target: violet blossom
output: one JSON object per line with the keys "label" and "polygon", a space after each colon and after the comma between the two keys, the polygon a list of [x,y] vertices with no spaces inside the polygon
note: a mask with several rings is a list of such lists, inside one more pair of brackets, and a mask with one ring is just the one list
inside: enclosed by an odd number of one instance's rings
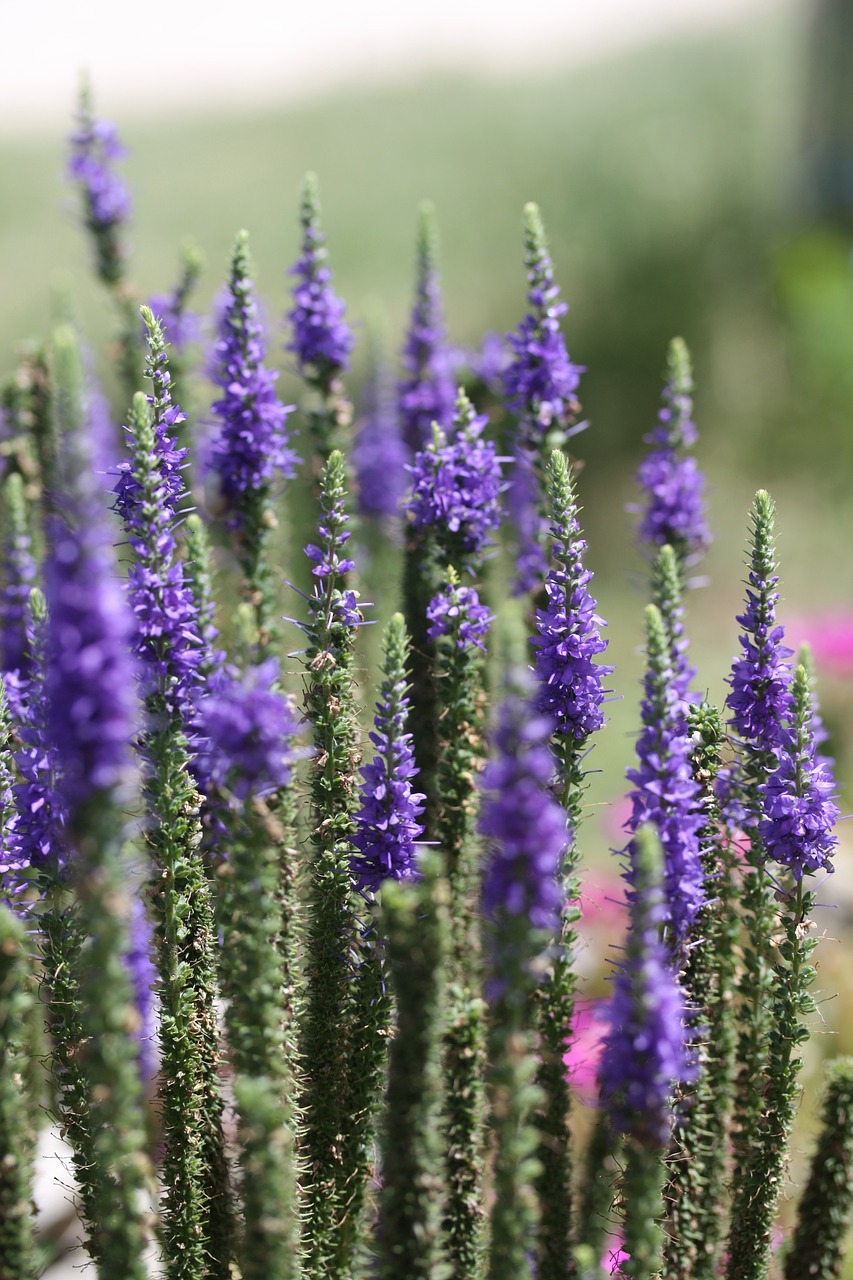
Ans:
{"label": "violet blossom", "polygon": [[327,394],[340,374],[348,369],[353,342],[352,332],[344,321],[345,305],[333,291],[324,234],[320,228],[320,212],[316,176],[308,173],[303,184],[300,214],[303,234],[301,256],[290,272],[297,278],[293,294],[295,303],[288,316],[293,329],[293,338],[286,348],[295,353],[300,371],[310,384]]}
{"label": "violet blossom", "polygon": [[488,608],[480,603],[476,588],[458,585],[458,581],[453,579],[432,598],[427,608],[426,616],[429,623],[427,634],[431,640],[448,634],[460,650],[472,646],[485,650],[485,641],[492,618]]}
{"label": "violet blossom", "polygon": [[234,251],[228,293],[220,317],[213,355],[214,367],[213,380],[224,394],[212,404],[212,410],[221,427],[210,448],[209,465],[218,478],[219,488],[228,506],[227,525],[246,534],[253,533],[251,515],[258,502],[258,495],[267,493],[277,477],[292,477],[297,458],[290,446],[285,421],[294,408],[282,404],[275,394],[274,385],[278,375],[264,367],[265,345],[252,285],[247,232],[239,233]]}

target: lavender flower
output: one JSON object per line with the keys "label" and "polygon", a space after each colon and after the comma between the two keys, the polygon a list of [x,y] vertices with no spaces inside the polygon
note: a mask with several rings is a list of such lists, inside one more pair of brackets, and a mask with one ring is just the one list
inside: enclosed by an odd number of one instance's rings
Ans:
{"label": "lavender flower", "polygon": [[526,697],[513,693],[501,703],[494,740],[496,755],[483,772],[482,787],[485,796],[478,828],[491,844],[483,882],[482,901],[485,914],[495,922],[495,966],[503,970],[501,923],[508,917],[525,920],[527,929],[539,933],[539,944],[532,943],[534,953],[541,951],[542,938],[557,938],[563,897],[557,880],[561,856],[569,837],[566,814],[552,797],[549,787],[553,772],[553,760],[548,744],[553,726],[550,720],[535,713]]}
{"label": "lavender flower", "polygon": [[210,467],[218,477],[220,490],[228,505],[227,525],[247,535],[257,535],[258,506],[262,496],[268,506],[270,487],[278,475],[292,477],[297,459],[290,447],[285,422],[293,407],[285,407],[273,393],[277,375],[263,367],[265,347],[253,291],[247,232],[241,230],[235,243],[227,301],[222,313],[214,353],[215,364],[214,381],[223,391],[222,397],[211,406],[221,425],[219,434],[211,448]]}
{"label": "lavender flower", "polygon": [[65,406],[78,394],[82,404],[83,374],[75,339],[70,329],[58,331],[53,345],[58,383],[72,390],[68,396],[58,398],[64,433],[71,436],[58,462],[64,490],[54,498],[58,514],[50,521],[45,572],[45,591],[48,613],[46,683],[48,741],[56,747],[62,770],[62,792],[73,827],[80,810],[127,779],[128,747],[135,725],[134,672],[128,649],[130,626],[114,556],[114,535],[103,506],[99,484],[82,433],[86,427]]}
{"label": "lavender flower", "polygon": [[492,618],[487,607],[481,604],[476,589],[472,587],[460,587],[456,576],[451,569],[447,585],[430,601],[427,610],[427,620],[430,624],[427,634],[431,640],[448,634],[459,649],[475,646],[485,651],[485,641]]}
{"label": "lavender flower", "polygon": [[369,348],[369,369],[364,396],[364,412],[354,440],[352,459],[357,485],[359,514],[376,519],[389,518],[399,513],[400,501],[407,487],[406,465],[410,454],[402,438],[395,398],[378,324],[368,326]]}
{"label": "lavender flower", "polygon": [[433,210],[428,204],[421,207],[418,235],[416,296],[403,353],[403,363],[407,376],[399,385],[399,407],[404,441],[412,453],[427,447],[433,422],[445,431],[449,430],[453,417],[456,392],[450,351],[447,344],[442,313],[441,296],[437,265],[437,235]]}
{"label": "lavender flower", "polygon": [[296,730],[296,716],[291,702],[278,688],[280,673],[277,659],[271,658],[241,673],[228,666],[212,674],[197,702],[199,722],[204,726],[205,737],[200,749],[200,772],[237,801],[244,802],[250,797],[261,797],[281,789],[289,780],[294,757],[292,743]]}
{"label": "lavender flower", "polygon": [[71,153],[68,166],[70,176],[79,184],[83,199],[85,220],[96,246],[98,273],[107,284],[114,284],[122,278],[125,268],[124,253],[120,239],[120,229],[130,216],[131,204],[128,189],[113,168],[114,162],[126,155],[113,124],[97,120],[92,115],[88,94],[84,91],[81,97],[78,127],[70,139]]}
{"label": "lavender flower", "polygon": [[[652,604],[646,610],[648,656],[642,708],[643,729],[637,743],[638,768],[628,770],[628,779],[635,785],[631,797],[633,810],[627,826],[635,834],[641,825],[651,824],[659,837],[664,857],[665,913],[674,952],[682,945],[705,900],[704,877],[700,856],[699,833],[704,821],[697,784],[693,779],[690,757],[691,745],[674,684],[670,648],[659,610]],[[637,839],[628,846],[628,879],[633,883]]]}
{"label": "lavender flower", "polygon": [[37,569],[32,555],[30,535],[28,531],[22,477],[14,471],[4,482],[3,494],[7,523],[2,566],[3,588],[0,600],[0,652],[3,672],[17,672],[20,680],[26,681],[31,665],[26,619],[30,591],[36,580]]}
{"label": "lavender flower", "polygon": [[356,852],[350,860],[353,873],[361,892],[376,893],[384,879],[402,880],[412,878],[417,872],[415,858],[417,842],[425,829],[419,820],[425,796],[412,790],[412,778],[417,774],[411,734],[405,731],[409,702],[405,667],[409,643],[402,616],[396,613],[389,624],[385,641],[384,677],[370,740],[378,750],[371,762],[362,767],[361,807],[355,814],[356,829],[351,840]]}
{"label": "lavender flower", "polygon": [[333,293],[325,239],[320,229],[320,212],[316,175],[309,173],[303,183],[300,214],[303,232],[302,255],[290,272],[298,279],[294,291],[294,306],[288,314],[293,328],[293,339],[286,348],[295,352],[300,371],[308,383],[327,395],[340,374],[348,369],[354,337],[343,319],[346,305]]}
{"label": "lavender flower", "polygon": [[766,857],[790,868],[796,880],[820,869],[833,870],[829,860],[838,841],[831,831],[841,812],[834,802],[835,783],[827,764],[816,759],[813,726],[812,690],[805,667],[798,666],[792,684],[793,725],[783,731],[777,751],[777,766],[760,788],[763,799],[764,817],[758,827]]}
{"label": "lavender flower", "polygon": [[644,438],[650,449],[638,470],[637,481],[648,496],[639,529],[640,539],[654,548],[667,544],[673,547],[682,563],[695,558],[708,548],[711,538],[704,511],[704,479],[693,457],[679,457],[679,449],[689,448],[696,442],[697,434],[692,418],[692,376],[689,353],[682,339],[672,340],[668,356],[668,374],[656,427]]}
{"label": "lavender flower", "polygon": [[588,590],[593,574],[584,567],[583,558],[587,545],[581,536],[571,471],[564,456],[556,450],[551,459],[553,565],[545,582],[546,608],[536,610],[534,617],[537,633],[532,642],[536,647],[535,670],[539,680],[537,708],[554,722],[556,733],[581,741],[604,725],[602,706],[605,696],[603,679],[613,673],[613,667],[595,663],[593,659],[608,647],[599,630],[604,624],[596,613],[596,602]]}
{"label": "lavender flower", "polygon": [[673,1124],[672,1098],[675,1085],[690,1078],[685,1031],[687,1017],[684,999],[660,939],[660,928],[667,915],[661,888],[660,851],[649,826],[638,830],[634,843],[634,889],[625,958],[616,975],[614,993],[608,1009],[609,1030],[606,1034],[600,1068],[601,1098],[617,1128],[645,1146],[664,1149],[669,1141]]}
{"label": "lavender flower", "polygon": [[416,454],[412,471],[412,494],[406,505],[416,530],[433,527],[439,529],[449,559],[458,566],[467,559],[481,556],[500,524],[500,496],[502,485],[500,461],[493,443],[481,438],[488,420],[485,415],[476,415],[464,391],[460,390],[454,421],[454,433],[449,443],[444,432],[435,424],[431,444]]}
{"label": "lavender flower", "polygon": [[507,336],[514,355],[504,374],[504,387],[508,405],[522,418],[521,439],[528,446],[538,447],[543,437],[552,427],[565,428],[573,421],[579,406],[575,395],[583,369],[570,361],[558,321],[567,310],[567,305],[560,300],[539,211],[535,204],[528,204],[524,209],[525,252],[530,310],[514,333]]}
{"label": "lavender flower", "polygon": [[733,730],[757,757],[770,753],[781,744],[784,724],[790,708],[790,649],[783,645],[784,628],[776,623],[775,605],[779,598],[773,542],[774,504],[766,491],[758,491],[752,512],[753,540],[745,613],[737,618],[744,631],[739,638],[742,654],[734,660],[729,680],[730,690],[726,704],[732,714],[731,723]]}

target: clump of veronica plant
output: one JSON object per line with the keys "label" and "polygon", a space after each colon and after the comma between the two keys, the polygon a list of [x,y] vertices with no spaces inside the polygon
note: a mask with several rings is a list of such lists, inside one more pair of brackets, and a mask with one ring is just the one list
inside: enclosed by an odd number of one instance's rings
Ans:
{"label": "clump of veronica plant", "polygon": [[343,392],[342,375],[348,370],[354,341],[352,332],[344,319],[345,305],[333,291],[324,234],[321,229],[318,185],[316,176],[310,172],[304,179],[301,193],[300,216],[302,231],[301,255],[290,271],[296,281],[293,292],[294,304],[288,315],[293,335],[286,349],[294,353],[299,371],[310,388],[317,393],[318,403],[307,410],[307,421],[318,463],[324,463],[339,443],[340,432],[351,421],[351,407]]}

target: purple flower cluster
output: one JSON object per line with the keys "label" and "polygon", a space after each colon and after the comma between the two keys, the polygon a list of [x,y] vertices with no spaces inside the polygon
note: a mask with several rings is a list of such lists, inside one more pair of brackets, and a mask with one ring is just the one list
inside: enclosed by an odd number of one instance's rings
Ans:
{"label": "purple flower cluster", "polygon": [[[628,770],[628,780],[633,784],[632,813],[626,825],[632,833],[645,824],[652,824],[663,848],[665,908],[673,951],[682,945],[705,900],[704,877],[700,854],[699,833],[704,821],[697,784],[693,778],[690,757],[691,747],[673,677],[670,651],[658,610],[652,605],[647,611],[648,639],[648,664],[644,683],[645,697],[642,706],[642,730],[636,746],[638,766]],[[628,880],[633,883],[636,847],[633,840],[628,848]]]}
{"label": "purple flower cluster", "polygon": [[472,587],[460,587],[455,581],[450,583],[431,599],[426,614],[429,625],[427,634],[430,639],[436,639],[444,635],[451,635],[460,651],[473,645],[485,651],[485,641],[492,618],[487,607],[481,604],[476,589]]}
{"label": "purple flower cluster", "polygon": [[391,380],[381,355],[373,351],[370,371],[365,390],[364,412],[354,442],[352,460],[357,486],[359,514],[376,519],[393,517],[399,513],[400,503],[407,486],[406,466],[409,458],[409,452],[402,437]]}
{"label": "purple flower cluster", "polygon": [[362,767],[361,806],[355,815],[356,827],[352,842],[357,852],[350,858],[353,874],[361,892],[375,893],[384,879],[409,879],[418,873],[415,858],[418,841],[425,829],[419,820],[425,796],[412,790],[412,779],[418,771],[414,758],[411,734],[405,731],[409,704],[404,677],[384,682],[370,739],[378,751],[370,763]]}
{"label": "purple flower cluster", "polygon": [[830,858],[838,840],[831,831],[841,813],[834,801],[835,783],[827,764],[815,761],[813,741],[803,752],[799,750],[795,733],[786,732],[779,750],[777,767],[762,787],[764,816],[758,828],[766,857],[790,868],[797,880],[806,872],[813,872],[823,868],[831,872]]}
{"label": "purple flower cluster", "polygon": [[644,438],[650,449],[637,471],[637,481],[647,496],[639,529],[640,540],[655,548],[670,544],[682,559],[695,558],[708,548],[711,539],[704,508],[704,478],[694,458],[679,456],[679,449],[693,447],[698,434],[692,419],[692,376],[686,346],[676,339],[670,349],[667,380],[657,424]]}
{"label": "purple flower cluster", "polygon": [[436,259],[436,238],[431,209],[422,211],[418,248],[418,268],[416,296],[402,358],[406,376],[399,386],[399,410],[404,441],[412,454],[428,446],[433,423],[448,432],[453,418],[456,391],[451,354],[447,344],[442,312],[441,294]]}
{"label": "purple flower cluster", "polygon": [[178,557],[176,534],[179,504],[185,493],[182,474],[186,449],[178,449],[167,428],[185,417],[171,401],[168,370],[155,353],[153,364],[155,379],[154,409],[156,416],[152,427],[149,402],[140,393],[134,399],[129,430],[133,461],[119,464],[114,507],[121,517],[135,558],[128,572],[127,589],[135,624],[131,649],[141,660],[145,693],[161,695],[167,715],[192,720],[191,697],[202,655],[197,606],[184,562]]}
{"label": "purple flower cluster", "polygon": [[467,357],[466,362],[472,373],[486,388],[492,395],[499,396],[503,389],[503,379],[510,360],[510,355],[504,335],[494,332],[488,332],[484,336],[479,350],[470,352]]}
{"label": "purple flower cluster", "polygon": [[[326,480],[329,487],[324,497],[326,504],[317,529],[321,545],[309,544],[305,547],[305,553],[314,563],[311,573],[316,580],[309,606],[314,617],[325,613],[330,604],[332,622],[342,626],[354,626],[363,621],[358,605],[356,593],[345,588],[345,575],[355,568],[355,561],[339,553],[352,536],[347,524],[344,462],[341,453],[334,451],[326,468]],[[326,584],[331,579],[331,598]]]}
{"label": "purple flower cluster", "polygon": [[285,407],[273,392],[277,374],[264,368],[265,347],[249,274],[248,236],[242,231],[235,247],[230,284],[214,349],[215,372],[212,378],[224,393],[211,407],[221,424],[219,434],[212,444],[209,465],[218,477],[220,490],[229,505],[228,525],[247,534],[245,506],[261,491],[267,490],[278,474],[289,478],[294,473],[296,458],[288,443],[286,420],[293,407]]}
{"label": "purple flower cluster", "polygon": [[128,219],[132,207],[128,189],[113,168],[114,162],[124,157],[126,150],[120,142],[115,127],[108,122],[93,119],[84,111],[77,130],[70,137],[71,154],[69,161],[69,175],[82,186],[86,204],[87,220],[96,231],[115,227]]}
{"label": "purple flower cluster", "polygon": [[761,493],[756,497],[755,539],[748,582],[745,612],[736,619],[743,629],[739,638],[742,654],[734,660],[728,681],[730,689],[726,704],[731,713],[731,725],[736,735],[751,749],[760,753],[771,751],[781,745],[784,726],[790,711],[790,660],[793,651],[783,644],[784,628],[776,623],[775,607],[779,596],[772,552],[772,504],[766,494]]}
{"label": "purple flower cluster", "polygon": [[48,870],[53,874],[61,873],[66,864],[66,846],[60,835],[67,821],[66,805],[58,785],[59,767],[58,751],[48,735],[48,706],[45,688],[45,621],[42,617],[34,624],[32,669],[25,690],[25,713],[19,732],[21,743],[14,756],[19,780],[13,789],[16,814],[14,848],[18,869]]}
{"label": "purple flower cluster", "polygon": [[675,1084],[688,1080],[692,1074],[686,1046],[687,1015],[684,997],[669,963],[659,933],[665,914],[660,888],[640,874],[632,903],[632,920],[624,961],[616,974],[614,992],[607,1011],[609,1025],[599,1071],[601,1098],[617,1128],[645,1146],[664,1148],[669,1144],[673,1121],[672,1098]]}
{"label": "purple flower cluster", "polygon": [[[490,850],[484,874],[482,898],[485,913],[500,927],[502,917],[524,918],[530,929],[557,936],[563,897],[557,877],[562,854],[569,840],[567,815],[549,791],[555,765],[548,744],[553,727],[551,721],[535,713],[527,699],[516,694],[507,697],[501,705],[494,741],[496,755],[483,772],[482,789],[485,794],[478,829],[489,840]],[[501,937],[495,937],[496,963],[500,965]]]}
{"label": "purple flower cluster", "polygon": [[583,558],[587,545],[580,535],[580,527],[573,507],[566,514],[566,523],[556,519],[552,527],[556,565],[549,573],[545,583],[547,608],[536,610],[534,618],[538,634],[532,640],[536,647],[535,670],[539,681],[537,708],[553,721],[557,733],[581,741],[604,725],[602,706],[605,696],[603,680],[613,672],[613,667],[595,663],[594,658],[608,647],[599,630],[604,623],[596,612],[596,601],[587,589],[594,574],[584,567]]}
{"label": "purple flower cluster", "polygon": [[538,444],[542,434],[554,425],[567,426],[578,408],[576,396],[582,369],[570,361],[559,323],[560,318],[567,310],[567,305],[560,300],[539,212],[534,204],[525,208],[525,260],[527,269],[529,313],[525,316],[516,332],[507,336],[514,355],[504,373],[504,389],[508,404],[523,419],[523,437],[527,444]]}
{"label": "purple flower cluster", "polygon": [[492,536],[500,524],[501,465],[494,444],[481,438],[488,420],[485,415],[475,416],[469,402],[463,396],[460,400],[456,435],[449,441],[441,430],[435,428],[431,445],[416,454],[412,471],[412,494],[406,505],[416,529],[438,527],[463,556],[479,556],[492,541]]}
{"label": "purple flower cluster", "polygon": [[319,206],[314,175],[307,175],[303,189],[301,216],[303,235],[301,257],[290,270],[297,280],[294,290],[294,305],[288,316],[293,328],[293,339],[286,348],[296,354],[300,370],[308,382],[328,393],[333,381],[348,368],[353,342],[352,332],[344,321],[345,305],[336,295],[331,286],[331,272],[327,264],[328,255],[319,223]]}
{"label": "purple flower cluster", "polygon": [[271,658],[240,673],[229,666],[212,674],[196,699],[198,721],[204,726],[204,737],[200,743],[199,760],[200,773],[240,802],[278,790],[287,784],[294,758],[293,741],[296,731],[296,717],[291,702],[278,688],[280,674],[277,659]]}

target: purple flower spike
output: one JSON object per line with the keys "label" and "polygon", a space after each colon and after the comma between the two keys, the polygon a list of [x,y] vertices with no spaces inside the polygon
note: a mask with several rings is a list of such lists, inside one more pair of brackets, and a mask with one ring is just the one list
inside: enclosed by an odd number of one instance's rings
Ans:
{"label": "purple flower spike", "polygon": [[303,234],[302,255],[291,270],[297,281],[294,290],[294,306],[288,314],[293,328],[293,339],[286,348],[295,353],[301,373],[309,384],[328,394],[335,380],[348,369],[354,336],[344,320],[345,305],[332,290],[325,239],[320,229],[320,213],[316,176],[308,173],[302,186],[301,219]]}
{"label": "purple flower spike", "polygon": [[631,906],[632,916],[624,960],[615,976],[615,989],[608,1011],[609,1030],[606,1035],[599,1073],[602,1103],[606,1106],[616,1127],[644,1146],[664,1149],[669,1143],[673,1122],[672,1096],[676,1085],[692,1077],[686,1044],[687,1015],[683,996],[658,934],[665,914],[660,884],[660,850],[649,827],[638,830],[634,843],[634,891]]}
{"label": "purple flower spike", "polygon": [[568,817],[549,791],[555,765],[548,744],[553,727],[551,720],[536,714],[526,697],[513,693],[501,704],[494,741],[495,757],[487,766],[482,775],[483,804],[478,830],[489,839],[490,849],[483,882],[482,898],[484,913],[496,923],[494,961],[499,981],[503,968],[501,925],[508,917],[525,923],[527,932],[540,935],[531,939],[531,959],[542,952],[542,938],[553,939],[558,935],[563,898],[558,878],[561,856],[569,840]]}
{"label": "purple flower spike", "polygon": [[399,406],[404,440],[412,454],[427,447],[434,422],[446,432],[450,430],[456,397],[452,355],[447,343],[444,325],[437,262],[437,236],[433,209],[423,205],[419,225],[416,297],[403,354],[403,364],[407,375],[399,386]]}
{"label": "purple flower spike", "polygon": [[382,326],[376,319],[368,324],[369,369],[364,396],[363,415],[355,437],[352,459],[357,488],[358,511],[361,515],[375,519],[387,519],[399,514],[401,501],[408,484],[406,465],[410,457],[402,437],[392,376],[385,355]]}
{"label": "purple flower spike", "polygon": [[567,310],[567,305],[560,300],[539,211],[535,204],[527,204],[524,212],[525,234],[525,263],[527,270],[529,311],[515,333],[507,335],[514,356],[504,373],[504,389],[508,404],[522,419],[521,438],[525,445],[536,448],[551,428],[566,428],[573,422],[579,408],[576,396],[582,369],[570,361],[559,325],[560,318]]}
{"label": "purple flower spike", "polygon": [[539,680],[537,703],[539,710],[554,721],[556,733],[581,741],[604,725],[602,706],[606,693],[602,681],[613,672],[613,667],[595,663],[594,658],[608,647],[599,630],[603,623],[596,613],[596,601],[588,590],[593,574],[584,567],[583,558],[587,545],[581,536],[571,472],[564,456],[555,450],[551,462],[552,526],[554,564],[545,582],[547,608],[535,611],[535,623],[538,634],[532,640],[536,647],[535,670]]}
{"label": "purple flower spike", "polygon": [[[668,638],[658,609],[652,605],[646,609],[648,658],[642,714],[643,728],[637,743],[638,767],[627,772],[634,789],[631,796],[633,811],[626,827],[635,834],[641,825],[652,824],[664,852],[665,917],[668,925],[670,947],[677,954],[705,900],[704,877],[700,856],[699,833],[704,821],[698,787],[693,778],[690,757],[691,746],[674,680]],[[636,837],[628,847],[628,879],[632,882]]]}
{"label": "purple flower spike", "polygon": [[154,385],[154,396],[147,398],[140,393],[134,397],[128,427],[132,461],[118,465],[114,508],[122,519],[134,557],[128,574],[127,589],[135,624],[131,647],[140,661],[145,695],[161,697],[166,715],[192,721],[192,696],[204,652],[199,629],[198,607],[184,560],[179,559],[176,534],[180,505],[185,496],[183,469],[186,449],[179,449],[167,431],[185,417],[171,399],[169,374],[162,329],[147,307],[141,310],[149,332],[150,353],[147,373]]}
{"label": "purple flower spike", "polygon": [[294,473],[296,457],[290,446],[285,422],[293,407],[285,407],[274,394],[276,374],[264,368],[265,345],[253,292],[247,232],[238,234],[233,256],[229,289],[221,316],[214,351],[215,370],[212,378],[224,393],[211,407],[220,424],[220,431],[211,448],[209,464],[218,477],[220,491],[228,504],[227,524],[245,534],[252,534],[251,517],[259,493],[267,493],[278,476],[289,477]]}
{"label": "purple flower spike", "polygon": [[[85,407],[77,418],[77,410],[69,414],[58,465],[62,488],[55,496],[56,516],[50,521],[45,569],[45,592],[48,613],[46,666],[47,740],[56,748],[62,772],[62,795],[70,810],[69,820],[73,828],[80,810],[128,779],[129,747],[136,725],[135,676],[129,646],[131,625],[113,551],[115,537],[81,424],[86,422]],[[83,371],[74,335],[63,328],[55,336],[54,347],[57,383],[65,390],[67,402],[74,398],[82,406]]]}
{"label": "purple flower spike", "polygon": [[501,466],[494,444],[481,438],[488,420],[485,415],[477,416],[464,392],[460,392],[454,424],[454,433],[450,442],[438,426],[433,427],[433,437],[429,446],[416,454],[412,472],[412,494],[407,504],[415,529],[437,527],[451,550],[450,559],[457,565],[472,557],[479,557],[492,542],[500,523]]}
{"label": "purple flower spike", "polygon": [[68,169],[70,177],[79,185],[83,199],[85,220],[96,244],[98,273],[107,284],[115,284],[122,278],[124,271],[124,256],[118,234],[130,216],[131,203],[129,191],[112,166],[126,154],[113,125],[93,118],[88,98],[84,92],[81,102],[78,127],[69,140],[71,148]]}
{"label": "purple flower spike", "polygon": [[766,491],[758,491],[752,513],[753,537],[746,609],[737,619],[744,630],[739,639],[742,652],[734,661],[728,682],[731,688],[726,704],[732,714],[731,723],[733,730],[750,751],[759,756],[771,752],[781,744],[784,726],[790,711],[790,660],[793,651],[782,644],[785,629],[776,623],[776,603],[779,598],[773,542],[775,507]]}
{"label": "purple flower spike", "polygon": [[460,587],[453,570],[447,585],[430,602],[427,608],[427,620],[430,624],[427,634],[431,640],[446,635],[451,637],[459,649],[475,646],[485,651],[485,641],[492,618],[487,607],[481,604],[476,589],[469,587]]}
{"label": "purple flower spike", "polygon": [[668,376],[657,426],[644,438],[650,449],[637,474],[638,483],[647,495],[639,530],[640,539],[652,547],[672,546],[682,562],[695,559],[710,546],[711,538],[704,511],[704,478],[693,457],[679,457],[679,449],[692,447],[698,437],[692,418],[692,375],[688,350],[682,339],[673,339],[668,358]]}
{"label": "purple flower spike", "polygon": [[241,674],[229,667],[213,674],[197,698],[198,721],[203,726],[205,737],[200,750],[199,772],[240,802],[281,789],[288,783],[294,758],[293,741],[296,731],[296,716],[291,702],[278,688],[280,673],[277,659],[270,658]]}
{"label": "purple flower spike", "polygon": [[384,678],[375,717],[375,728],[370,737],[377,750],[372,762],[362,768],[361,806],[355,816],[356,828],[352,841],[356,852],[351,859],[352,872],[362,892],[375,893],[385,879],[409,879],[417,874],[416,856],[417,844],[425,829],[419,819],[425,796],[412,790],[412,779],[418,772],[414,759],[411,734],[405,731],[409,704],[405,671],[408,643],[402,616],[396,613],[389,624],[385,646]]}
{"label": "purple flower spike", "polygon": [[789,868],[798,881],[804,874],[820,870],[833,871],[830,860],[837,841],[832,830],[841,813],[834,802],[835,784],[828,764],[815,757],[814,718],[812,692],[806,670],[801,665],[795,673],[792,684],[794,726],[783,731],[777,754],[777,766],[760,789],[763,797],[764,817],[758,828],[766,857]]}

